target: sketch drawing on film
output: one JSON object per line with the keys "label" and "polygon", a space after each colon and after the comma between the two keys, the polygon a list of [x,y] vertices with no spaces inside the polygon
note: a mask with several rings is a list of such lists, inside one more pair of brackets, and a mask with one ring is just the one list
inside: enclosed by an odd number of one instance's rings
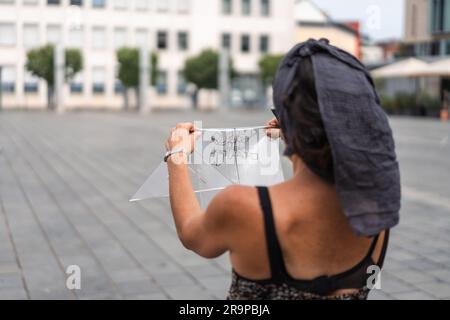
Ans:
{"label": "sketch drawing on film", "polygon": [[[202,206],[206,206],[219,191],[233,184],[266,186],[276,184],[285,181],[281,166],[279,147],[279,140],[270,138],[266,134],[266,127],[251,127],[249,128],[207,129],[200,129],[202,136],[197,142],[194,153],[190,156],[188,165],[191,176],[192,185]],[[167,165],[162,162],[140,188],[130,201],[139,201],[147,199],[169,197],[169,183]]]}

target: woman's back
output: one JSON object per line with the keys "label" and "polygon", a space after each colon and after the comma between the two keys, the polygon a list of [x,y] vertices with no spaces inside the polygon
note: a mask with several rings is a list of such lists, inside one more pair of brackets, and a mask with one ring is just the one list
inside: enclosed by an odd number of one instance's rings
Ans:
{"label": "woman's back", "polygon": [[[301,280],[312,280],[320,277],[338,275],[353,268],[365,259],[374,241],[373,238],[360,238],[355,236],[342,211],[335,189],[308,171],[302,176],[302,180],[295,179],[273,187],[269,189],[269,193],[277,239],[281,247],[282,257],[287,273],[291,278]],[[272,275],[270,265],[267,240],[267,233],[264,221],[264,214],[260,201],[257,189],[239,186],[228,190],[234,204],[230,209],[236,221],[236,232],[233,236],[236,240],[231,248],[231,259],[234,270],[242,279],[261,281],[270,279]],[[372,256],[373,261],[378,261],[382,250],[384,237],[380,237]],[[354,289],[337,290],[328,294],[335,295],[359,291]]]}

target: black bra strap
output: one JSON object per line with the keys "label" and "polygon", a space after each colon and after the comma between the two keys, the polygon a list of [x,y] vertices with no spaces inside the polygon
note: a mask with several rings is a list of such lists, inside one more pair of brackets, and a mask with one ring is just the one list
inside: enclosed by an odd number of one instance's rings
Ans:
{"label": "black bra strap", "polygon": [[389,240],[390,230],[386,230],[385,233],[384,238],[383,245],[380,257],[379,256],[378,264],[377,262],[378,267],[383,268],[385,258],[388,246]]}
{"label": "black bra strap", "polygon": [[285,269],[284,262],[280,245],[277,237],[269,191],[267,187],[257,187],[258,191],[260,202],[263,212],[265,228],[266,240],[271,271],[272,279],[274,281],[283,281],[284,277],[283,272]]}
{"label": "black bra strap", "polygon": [[[276,283],[284,283],[288,278],[288,273],[286,269],[280,244],[277,236],[270,195],[269,191],[267,187],[259,187],[257,188],[264,219],[264,224],[268,254],[271,272],[271,280]],[[383,247],[377,265],[382,268],[387,250],[389,239],[389,230],[386,229],[383,243]],[[367,255],[363,261],[373,261],[372,257],[380,238],[380,233],[374,239]],[[322,287],[318,288],[316,283],[316,289],[320,289],[325,292],[332,291],[329,286]],[[328,277],[331,279],[334,277]]]}
{"label": "black bra strap", "polygon": [[379,240],[380,234],[378,234],[374,239],[372,243],[368,253],[365,259],[370,259],[372,257],[377,245]]}

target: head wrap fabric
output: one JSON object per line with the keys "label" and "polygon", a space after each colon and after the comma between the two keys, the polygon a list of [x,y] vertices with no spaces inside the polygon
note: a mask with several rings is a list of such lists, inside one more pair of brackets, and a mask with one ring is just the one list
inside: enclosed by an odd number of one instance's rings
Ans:
{"label": "head wrap fabric", "polygon": [[289,143],[292,130],[286,109],[283,105],[285,97],[292,93],[292,84],[301,60],[311,56],[315,75],[316,87],[321,115],[330,145],[333,157],[335,185],[344,212],[355,233],[360,236],[371,236],[377,234],[398,224],[401,198],[400,175],[392,132],[386,115],[380,105],[380,99],[376,92],[372,78],[361,62],[347,52],[330,45],[327,39],[315,40],[311,39],[295,46],[284,58],[280,65],[273,84],[273,97],[281,125],[288,142],[286,154],[292,156],[293,150]]}

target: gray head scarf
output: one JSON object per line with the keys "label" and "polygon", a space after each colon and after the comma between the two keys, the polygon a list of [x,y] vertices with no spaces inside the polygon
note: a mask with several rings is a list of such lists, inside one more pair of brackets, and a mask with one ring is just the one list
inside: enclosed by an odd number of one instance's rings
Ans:
{"label": "gray head scarf", "polygon": [[292,93],[292,84],[301,60],[310,56],[313,64],[320,111],[333,156],[335,186],[345,214],[355,233],[360,236],[373,236],[398,224],[401,197],[400,176],[392,132],[386,115],[380,106],[380,99],[376,92],[372,78],[361,62],[347,52],[330,45],[327,39],[315,40],[311,39],[295,46],[284,58],[280,65],[273,84],[274,94],[274,103],[284,133],[288,142],[286,154],[292,154],[292,148],[289,143],[292,130],[286,109],[283,105],[284,98]]}

